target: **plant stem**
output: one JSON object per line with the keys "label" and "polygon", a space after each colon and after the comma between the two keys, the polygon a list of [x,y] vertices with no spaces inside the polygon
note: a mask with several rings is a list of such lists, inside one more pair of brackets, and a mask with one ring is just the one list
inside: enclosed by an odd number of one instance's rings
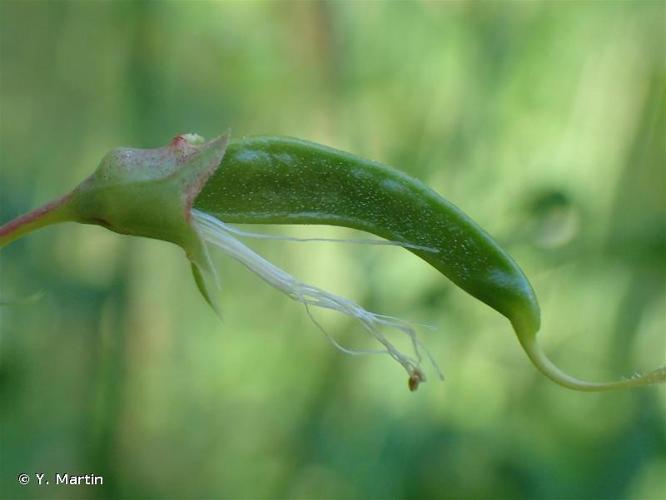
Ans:
{"label": "plant stem", "polygon": [[0,249],[15,240],[32,231],[48,225],[49,225],[74,219],[68,207],[67,201],[71,198],[71,193],[61,198],[46,204],[11,221],[0,227]]}

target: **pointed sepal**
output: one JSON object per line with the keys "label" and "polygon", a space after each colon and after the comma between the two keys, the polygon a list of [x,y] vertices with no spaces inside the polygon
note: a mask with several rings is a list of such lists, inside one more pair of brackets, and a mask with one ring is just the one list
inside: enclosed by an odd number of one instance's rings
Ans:
{"label": "pointed sepal", "polygon": [[209,178],[221,164],[228,142],[228,133],[206,143],[201,137],[192,134],[178,135],[166,146],[155,149],[117,148],[106,155],[94,173],[72,192],[68,201],[68,207],[78,222],[101,225],[117,233],[158,239],[174,243],[183,248],[192,264],[193,273],[199,289],[206,300],[219,313],[213,296],[211,281],[217,285],[217,278],[204,243],[191,223],[192,203]]}

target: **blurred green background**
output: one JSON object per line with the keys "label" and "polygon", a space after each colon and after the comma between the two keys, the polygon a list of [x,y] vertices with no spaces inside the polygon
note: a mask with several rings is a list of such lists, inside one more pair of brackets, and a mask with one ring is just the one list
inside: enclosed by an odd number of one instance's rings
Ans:
{"label": "blurred green background", "polygon": [[[115,146],[159,147],[179,132],[288,135],[308,139],[391,164],[422,180],[462,208],[507,247],[530,277],[543,307],[542,344],[555,361],[572,374],[596,380],[616,378],[660,365],[666,357],[665,3],[633,2],[13,2],[0,2],[0,219],[4,222],[69,190],[93,170],[103,155]],[[459,290],[422,261],[402,249],[253,241],[250,246],[302,279],[351,298],[372,310],[438,325],[420,334],[448,377],[443,384],[433,377],[414,394],[407,391],[405,371],[386,357],[349,357],[333,349],[299,306],[268,287],[237,263],[219,257],[224,318],[221,322],[199,296],[180,249],[165,243],[123,237],[97,227],[68,224],[43,230],[2,250],[0,301],[44,293],[37,303],[0,308],[0,491],[3,498],[433,498],[666,499],[666,390],[655,388],[605,394],[584,394],[562,389],[537,373],[521,350],[506,320]],[[104,476],[104,486],[93,488],[19,486],[15,477],[20,473],[92,473]],[[325,316],[328,331],[351,346],[368,347],[359,326],[343,317]],[[262,229],[292,235],[359,237],[343,229],[278,227]]]}

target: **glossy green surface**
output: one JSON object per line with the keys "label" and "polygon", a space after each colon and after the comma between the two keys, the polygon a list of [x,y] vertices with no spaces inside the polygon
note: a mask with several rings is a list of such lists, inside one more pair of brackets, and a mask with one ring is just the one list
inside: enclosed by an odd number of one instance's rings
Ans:
{"label": "glossy green surface", "polygon": [[539,328],[539,309],[535,295],[525,275],[508,254],[480,227],[459,209],[422,183],[392,168],[334,149],[302,140],[277,137],[251,137],[232,142],[228,147],[221,165],[195,200],[194,207],[215,215],[225,222],[240,223],[297,224],[326,224],[349,227],[373,233],[387,239],[429,247],[437,252],[409,249],[432,265],[457,285],[514,321],[520,321],[534,334]]}

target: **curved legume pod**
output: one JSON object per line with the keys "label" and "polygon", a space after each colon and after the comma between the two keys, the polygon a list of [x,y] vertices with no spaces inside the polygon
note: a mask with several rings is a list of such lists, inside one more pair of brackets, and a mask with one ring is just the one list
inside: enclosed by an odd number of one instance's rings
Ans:
{"label": "curved legume pod", "polygon": [[[200,272],[211,268],[206,251],[191,220],[192,208],[231,223],[298,224],[330,224],[363,230],[400,243],[433,266],[457,285],[509,319],[521,344],[536,367],[558,384],[577,390],[598,391],[666,382],[666,366],[621,382],[593,383],[576,379],[562,372],[543,353],[535,339],[541,323],[537,299],[525,275],[508,254],[482,229],[460,210],[420,182],[386,166],[320,145],[295,139],[272,137],[245,138],[228,144],[225,136],[205,143],[196,135],[177,136],[168,146],[152,150],[119,148],[108,154],[95,172],[70,194],[0,227],[0,248],[31,231],[50,224],[67,221],[101,225],[118,233],[162,239],[180,245],[192,261],[199,286],[206,295]],[[418,385],[418,377],[409,385]]]}
{"label": "curved legume pod", "polygon": [[532,287],[519,266],[483,229],[459,209],[422,183],[398,171],[354,155],[302,140],[277,137],[251,137],[230,142],[221,164],[194,201],[194,207],[213,215],[226,222],[277,224],[325,224],[349,227],[369,232],[390,240],[437,249],[437,253],[408,248],[464,290],[502,314],[510,320],[521,344],[532,361],[545,375],[563,386],[578,390],[593,391],[635,386],[666,381],[666,368],[661,368],[643,376],[612,383],[592,383],[578,380],[562,372],[546,358],[535,339],[540,326],[540,310]]}

